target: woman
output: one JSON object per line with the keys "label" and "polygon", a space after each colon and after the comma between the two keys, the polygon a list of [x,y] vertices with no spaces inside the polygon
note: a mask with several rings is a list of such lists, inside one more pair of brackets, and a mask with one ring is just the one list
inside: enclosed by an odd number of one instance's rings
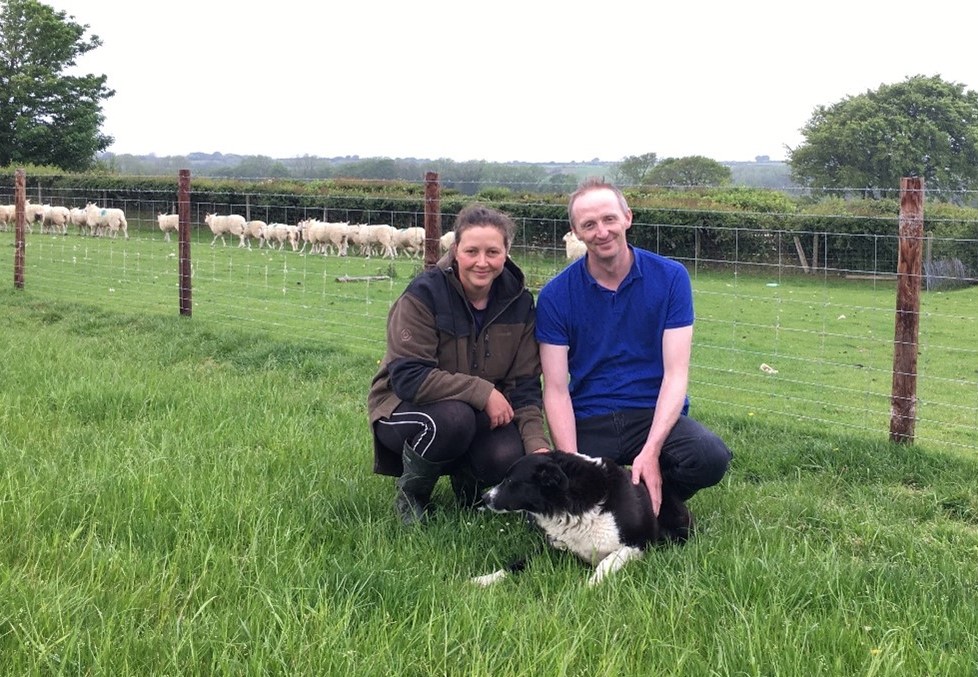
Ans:
{"label": "woman", "polygon": [[450,474],[456,496],[462,504],[475,505],[483,489],[498,482],[509,465],[524,454],[550,447],[544,432],[538,348],[534,335],[535,310],[532,296],[525,286],[523,272],[507,257],[515,229],[512,219],[498,211],[475,203],[460,211],[454,225],[455,242],[436,266],[415,278],[391,308],[388,321],[386,354],[369,390],[368,406],[375,447],[374,472],[396,476],[395,510],[405,524],[422,521],[428,517],[431,493],[440,476]]}

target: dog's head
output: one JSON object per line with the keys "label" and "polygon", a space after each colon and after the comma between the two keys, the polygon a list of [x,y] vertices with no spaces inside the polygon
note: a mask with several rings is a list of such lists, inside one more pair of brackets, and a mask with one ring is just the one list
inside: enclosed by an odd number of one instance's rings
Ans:
{"label": "dog's head", "polygon": [[535,453],[522,457],[510,467],[501,482],[483,495],[483,500],[486,507],[496,512],[509,512],[522,511],[543,515],[551,514],[566,507],[569,482],[567,476],[553,456],[562,452]]}

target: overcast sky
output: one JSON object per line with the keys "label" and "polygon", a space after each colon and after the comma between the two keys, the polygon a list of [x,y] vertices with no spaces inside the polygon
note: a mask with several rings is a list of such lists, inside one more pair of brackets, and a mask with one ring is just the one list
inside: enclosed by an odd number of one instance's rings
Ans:
{"label": "overcast sky", "polygon": [[277,158],[310,155],[544,162],[607,161],[654,151],[660,158],[703,155],[719,161],[750,160],[764,154],[778,161],[801,142],[799,131],[816,108],[916,75],[937,76],[978,90],[975,24],[960,14],[967,1],[829,0],[801,3],[772,0],[657,2],[653,0],[495,0],[487,2],[376,0],[283,0],[249,3],[238,0],[167,0],[161,3],[112,0],[47,0],[102,39],[103,45],[79,59],[78,70],[106,75],[115,96],[105,101],[105,133],[116,138],[111,152],[165,155],[210,152],[266,155]]}

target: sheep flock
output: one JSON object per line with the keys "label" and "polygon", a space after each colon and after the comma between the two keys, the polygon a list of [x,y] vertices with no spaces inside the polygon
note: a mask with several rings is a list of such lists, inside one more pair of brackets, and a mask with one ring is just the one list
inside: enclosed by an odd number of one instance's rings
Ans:
{"label": "sheep flock", "polygon": [[[66,235],[70,226],[76,226],[80,234],[98,236],[118,237],[120,233],[128,240],[128,225],[123,210],[116,208],[104,208],[90,202],[83,208],[44,204],[35,204],[28,201],[25,205],[25,228],[28,233],[33,233],[33,227],[38,226],[41,233]],[[5,231],[15,223],[16,205],[0,205],[0,232]]]}
{"label": "sheep flock", "polygon": [[[396,228],[387,224],[352,224],[348,222],[328,222],[315,219],[306,219],[293,224],[247,220],[240,215],[206,213],[204,221],[214,235],[210,246],[215,246],[219,240],[226,247],[228,236],[238,239],[238,247],[250,249],[255,242],[259,248],[266,247],[282,250],[287,247],[295,252],[328,255],[346,256],[351,253],[366,257],[377,256],[394,259],[401,253],[419,259],[424,253],[425,230],[421,227]],[[167,235],[176,229],[176,214],[159,214],[159,228]]]}
{"label": "sheep flock", "polygon": [[[352,224],[348,222],[328,222],[310,218],[292,224],[247,220],[242,215],[207,213],[203,219],[213,235],[211,246],[215,246],[218,240],[227,247],[227,237],[237,238],[238,247],[251,249],[253,242],[259,247],[282,250],[287,247],[293,252],[343,256],[352,254],[366,257],[376,256],[393,259],[402,254],[416,258],[423,257],[426,231],[421,227],[396,228],[387,224]],[[128,240],[128,225],[123,209],[102,207],[90,202],[83,208],[33,204],[29,200],[25,206],[25,228],[31,234],[35,225],[44,233],[66,235],[70,227],[76,227],[80,235],[116,238],[120,233]],[[179,230],[178,214],[160,212],[156,219],[165,241],[171,241],[171,235]],[[582,242],[569,231],[564,237],[567,260],[573,260],[584,256],[586,250]],[[15,205],[0,205],[0,233],[15,223]],[[446,252],[454,241],[454,234],[450,230],[439,239],[440,252]]]}

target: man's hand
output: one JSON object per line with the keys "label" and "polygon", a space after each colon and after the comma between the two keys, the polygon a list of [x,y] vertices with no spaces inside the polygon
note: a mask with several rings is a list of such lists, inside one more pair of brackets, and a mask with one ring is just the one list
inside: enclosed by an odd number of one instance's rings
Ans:
{"label": "man's hand", "polygon": [[506,425],[513,420],[514,414],[512,407],[504,395],[494,388],[489,397],[485,408],[485,412],[490,420],[490,427],[493,429]]}
{"label": "man's hand", "polygon": [[631,467],[633,484],[638,484],[643,481],[649,493],[652,505],[653,513],[658,517],[662,501],[662,482],[658,456],[644,449],[635,459]]}

